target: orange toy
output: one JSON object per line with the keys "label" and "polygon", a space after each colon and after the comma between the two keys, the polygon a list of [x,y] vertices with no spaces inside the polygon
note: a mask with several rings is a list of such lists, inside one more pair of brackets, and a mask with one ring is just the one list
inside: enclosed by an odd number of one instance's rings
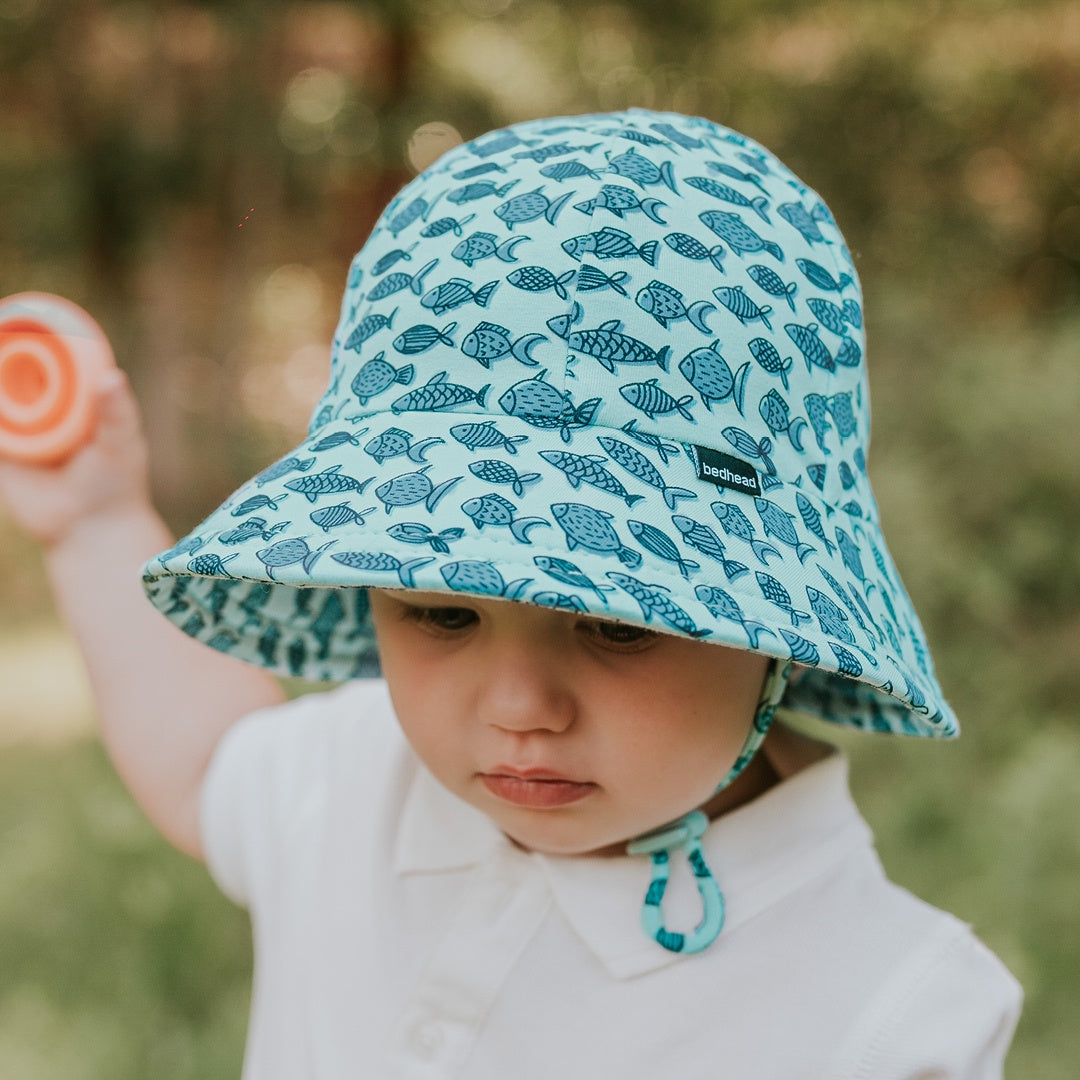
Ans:
{"label": "orange toy", "polygon": [[94,426],[93,389],[104,369],[116,363],[109,342],[96,322],[80,306],[48,293],[25,292],[0,300],[0,457],[33,464],[53,464],[64,460],[89,438]]}

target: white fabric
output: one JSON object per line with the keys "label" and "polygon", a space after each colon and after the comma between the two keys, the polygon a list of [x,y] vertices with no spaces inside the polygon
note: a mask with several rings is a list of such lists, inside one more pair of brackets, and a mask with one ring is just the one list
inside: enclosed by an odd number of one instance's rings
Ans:
{"label": "white fabric", "polygon": [[[256,960],[244,1080],[327,1078],[522,1080],[671,1077],[752,1080],[985,1080],[998,1078],[1021,1004],[1018,983],[965,925],[886,881],[873,849],[871,834],[848,795],[845,760],[834,754],[710,825],[703,847],[727,901],[727,924],[715,943],[698,956],[680,958],[645,938],[638,917],[650,874],[647,858],[552,858],[519,850],[483,815],[444,790],[415,759],[397,726],[383,682],[355,683],[246,718],[227,733],[212,763],[203,795],[203,830],[208,863],[221,888],[251,909]],[[670,929],[689,929],[700,917],[696,889],[677,866],[664,905]]]}

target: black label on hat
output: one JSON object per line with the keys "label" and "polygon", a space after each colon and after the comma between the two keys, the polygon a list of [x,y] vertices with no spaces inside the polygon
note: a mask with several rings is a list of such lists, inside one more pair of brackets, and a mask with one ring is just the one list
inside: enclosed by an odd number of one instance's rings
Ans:
{"label": "black label on hat", "polygon": [[716,485],[756,496],[760,495],[761,490],[757,472],[753,466],[737,458],[710,448],[692,444],[698,478]]}

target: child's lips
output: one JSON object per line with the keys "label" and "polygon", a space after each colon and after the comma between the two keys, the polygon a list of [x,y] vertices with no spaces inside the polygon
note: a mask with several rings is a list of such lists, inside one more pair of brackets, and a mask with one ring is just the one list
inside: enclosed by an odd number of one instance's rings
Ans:
{"label": "child's lips", "polygon": [[498,766],[488,772],[480,773],[479,777],[486,788],[499,799],[519,806],[542,809],[564,806],[584,799],[597,789],[598,785],[591,782],[576,781],[550,771],[541,769],[518,769],[502,766]]}

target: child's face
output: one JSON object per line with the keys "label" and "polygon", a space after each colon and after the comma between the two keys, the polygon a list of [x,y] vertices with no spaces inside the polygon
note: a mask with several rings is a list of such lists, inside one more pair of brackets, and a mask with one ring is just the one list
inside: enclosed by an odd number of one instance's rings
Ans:
{"label": "child's face", "polygon": [[612,622],[511,602],[423,592],[371,589],[370,598],[382,666],[402,729],[424,764],[449,790],[488,815],[508,836],[526,848],[552,854],[597,852],[653,829],[708,801],[731,767],[748,733],[768,663],[764,656]]}

